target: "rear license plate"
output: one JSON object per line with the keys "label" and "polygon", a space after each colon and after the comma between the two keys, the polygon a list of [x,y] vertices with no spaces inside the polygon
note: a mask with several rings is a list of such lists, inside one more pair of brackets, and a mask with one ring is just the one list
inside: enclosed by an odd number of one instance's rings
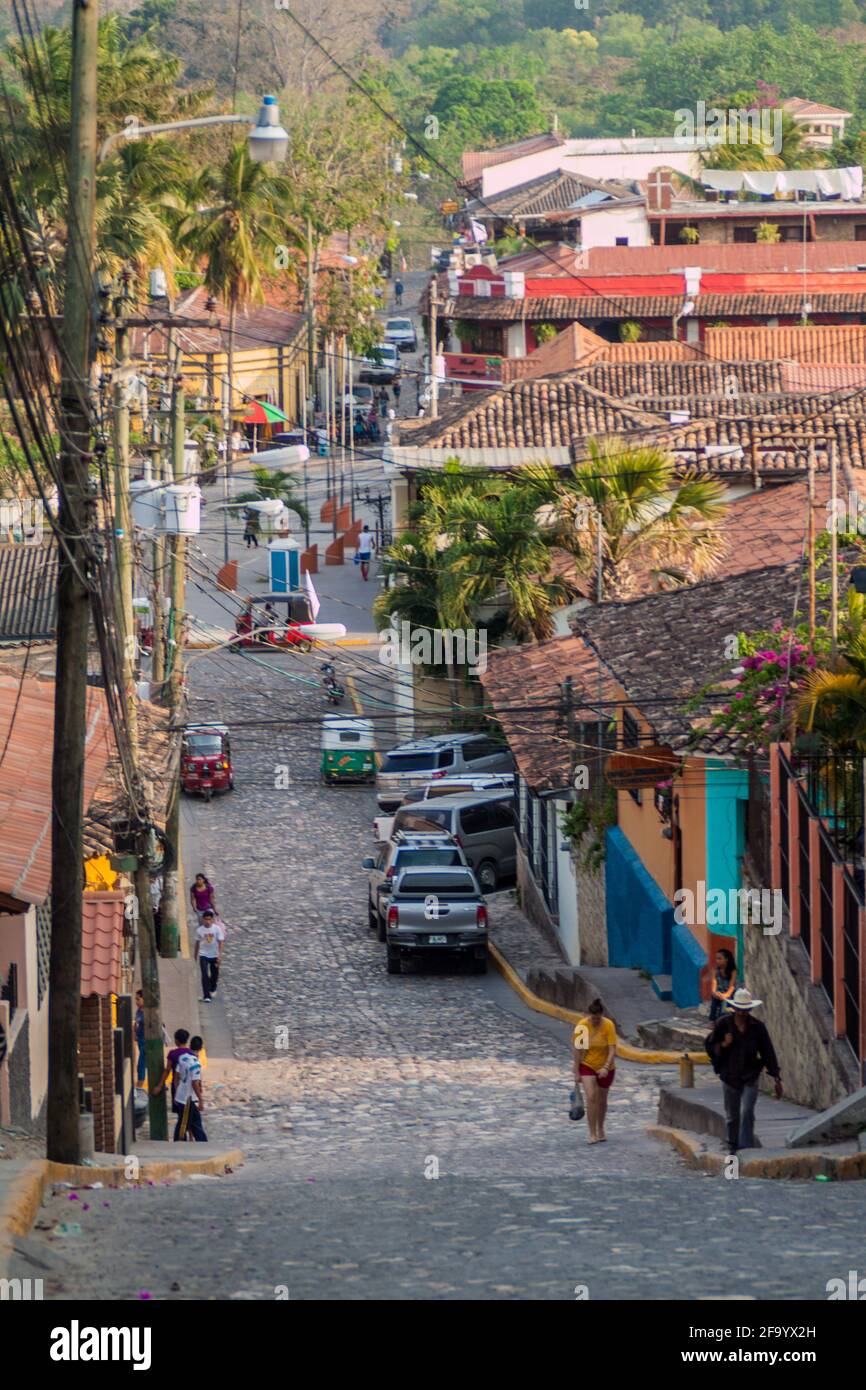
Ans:
{"label": "rear license plate", "polygon": [[428,943],[433,944],[442,945],[447,944],[447,937],[444,935],[430,935],[428,938]]}

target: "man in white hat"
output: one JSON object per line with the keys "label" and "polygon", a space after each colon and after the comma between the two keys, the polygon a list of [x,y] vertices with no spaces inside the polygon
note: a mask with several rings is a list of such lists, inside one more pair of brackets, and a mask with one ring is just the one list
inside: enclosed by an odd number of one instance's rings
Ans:
{"label": "man in white hat", "polygon": [[763,1002],[753,997],[748,989],[739,987],[728,1002],[728,1014],[719,1019],[706,1042],[708,1054],[722,1083],[725,1104],[727,1136],[726,1151],[733,1154],[740,1148],[754,1147],[754,1118],[760,1074],[765,1069],[774,1080],[777,1100],[782,1097],[783,1091],[778,1062],[769,1033],[762,1021],[752,1017],[752,1011]]}

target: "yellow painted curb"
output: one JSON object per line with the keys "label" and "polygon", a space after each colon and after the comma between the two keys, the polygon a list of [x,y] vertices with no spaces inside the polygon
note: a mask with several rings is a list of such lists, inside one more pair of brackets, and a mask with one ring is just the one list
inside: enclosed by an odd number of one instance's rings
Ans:
{"label": "yellow painted curb", "polygon": [[[28,1235],[39,1211],[44,1193],[52,1183],[65,1182],[82,1187],[98,1182],[108,1189],[135,1185],[126,1178],[123,1164],[99,1166],[69,1165],[35,1158],[19,1173],[10,1186],[0,1211],[0,1270],[9,1254],[13,1239]],[[244,1162],[242,1150],[234,1149],[207,1157],[185,1160],[142,1160],[136,1183],[147,1183],[187,1177],[194,1174],[221,1176],[227,1167],[235,1168]]]}
{"label": "yellow painted curb", "polygon": [[[839,1181],[866,1179],[866,1152],[835,1156],[819,1151],[794,1150],[789,1153],[740,1159],[738,1171],[739,1176],[775,1180],[807,1180],[822,1176]],[[665,1126],[652,1125],[646,1130],[650,1137],[667,1143],[678,1152],[691,1168],[719,1175],[724,1172],[729,1156],[704,1150],[702,1139],[688,1132]]]}
{"label": "yellow painted curb", "polygon": [[[493,965],[506,980],[527,1006],[536,1011],[575,1026],[585,1015],[544,1000],[530,991],[517,973],[494,944],[488,940],[488,949]],[[647,1050],[634,1046],[617,1037],[616,1054],[620,1059],[652,1064],[671,1065],[679,1062],[685,1052]],[[689,1057],[697,1064],[709,1064],[709,1059],[706,1054],[688,1052]]]}

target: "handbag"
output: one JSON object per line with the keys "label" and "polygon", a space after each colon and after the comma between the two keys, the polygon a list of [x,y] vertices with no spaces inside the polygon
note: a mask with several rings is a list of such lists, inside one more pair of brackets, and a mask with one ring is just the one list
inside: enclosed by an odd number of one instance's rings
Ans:
{"label": "handbag", "polygon": [[356,552],[354,559],[354,565],[360,565],[361,559],[360,553]]}
{"label": "handbag", "polygon": [[572,1090],[570,1093],[571,1106],[569,1110],[569,1119],[573,1121],[579,1121],[585,1116],[585,1108],[581,1101],[578,1099],[576,1091]]}

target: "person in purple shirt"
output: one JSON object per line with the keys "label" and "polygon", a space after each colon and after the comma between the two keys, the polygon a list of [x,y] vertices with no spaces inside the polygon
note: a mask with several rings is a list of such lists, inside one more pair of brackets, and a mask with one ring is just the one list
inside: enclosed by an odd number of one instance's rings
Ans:
{"label": "person in purple shirt", "polygon": [[203,873],[198,873],[190,889],[190,897],[191,903],[197,915],[200,924],[205,911],[210,910],[216,915],[216,910],[215,894],[213,886]]}

